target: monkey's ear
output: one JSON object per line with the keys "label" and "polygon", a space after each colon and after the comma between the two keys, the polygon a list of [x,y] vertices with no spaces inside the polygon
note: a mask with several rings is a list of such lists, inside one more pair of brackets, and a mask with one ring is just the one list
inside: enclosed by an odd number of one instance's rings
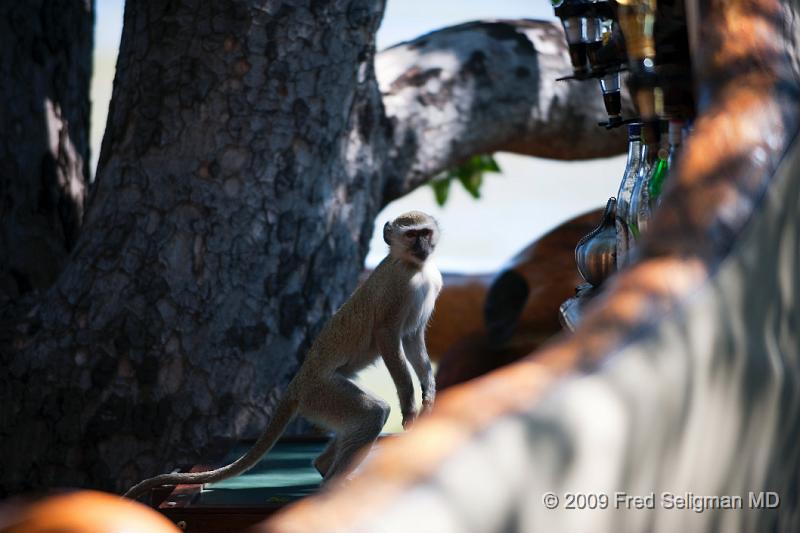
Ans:
{"label": "monkey's ear", "polygon": [[392,228],[390,222],[386,222],[383,228],[383,238],[386,243],[386,244],[391,245],[391,238]]}

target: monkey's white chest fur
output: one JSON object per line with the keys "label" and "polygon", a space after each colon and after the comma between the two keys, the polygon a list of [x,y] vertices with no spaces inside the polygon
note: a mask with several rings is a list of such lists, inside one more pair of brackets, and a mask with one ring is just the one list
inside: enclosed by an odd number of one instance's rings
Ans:
{"label": "monkey's white chest fur", "polygon": [[410,289],[412,292],[412,305],[409,306],[409,314],[404,324],[404,333],[408,334],[425,327],[434,309],[435,303],[442,286],[442,277],[439,271],[431,261],[428,261],[423,268],[410,279]]}

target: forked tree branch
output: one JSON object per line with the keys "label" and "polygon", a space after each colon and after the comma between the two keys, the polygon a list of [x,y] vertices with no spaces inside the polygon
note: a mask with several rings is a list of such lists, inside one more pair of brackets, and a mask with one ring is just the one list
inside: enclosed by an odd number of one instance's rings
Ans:
{"label": "forked tree branch", "polygon": [[[596,124],[607,117],[598,85],[595,81],[555,81],[572,73],[562,29],[553,22],[527,20],[472,22],[443,29],[392,47],[376,55],[375,65],[386,114],[390,124],[390,153],[383,173],[387,179],[383,200],[389,201],[408,192],[437,173],[476,153],[507,151],[541,157],[570,160],[606,157],[625,151],[624,128],[608,131]],[[631,114],[630,99],[623,93],[623,113]]]}

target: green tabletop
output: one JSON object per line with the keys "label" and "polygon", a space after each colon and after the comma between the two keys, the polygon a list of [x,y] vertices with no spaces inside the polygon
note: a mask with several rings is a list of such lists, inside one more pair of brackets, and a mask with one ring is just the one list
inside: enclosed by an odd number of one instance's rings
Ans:
{"label": "green tabletop", "polygon": [[[257,506],[269,504],[283,504],[299,499],[317,491],[322,479],[311,462],[322,452],[325,442],[278,442],[262,461],[248,472],[234,478],[219,482],[205,485],[198,498],[193,502],[193,506],[205,507],[234,506]],[[224,462],[229,463],[240,456],[249,448],[242,446],[233,449]]]}

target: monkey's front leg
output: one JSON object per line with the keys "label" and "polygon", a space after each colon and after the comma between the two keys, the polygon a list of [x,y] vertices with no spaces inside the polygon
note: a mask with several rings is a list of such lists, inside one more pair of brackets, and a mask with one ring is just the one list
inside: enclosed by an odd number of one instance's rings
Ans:
{"label": "monkey's front leg", "polygon": [[392,379],[397,389],[403,420],[403,427],[405,428],[416,418],[417,414],[415,403],[413,383],[404,352],[399,331],[386,328],[379,330],[377,337],[379,350]]}
{"label": "monkey's front leg", "polygon": [[427,412],[432,408],[435,398],[436,392],[436,388],[434,375],[425,344],[424,333],[424,328],[421,328],[409,336],[403,338],[403,345],[405,352],[407,358],[414,370],[420,382],[422,393],[422,407],[421,411],[423,414]]}

